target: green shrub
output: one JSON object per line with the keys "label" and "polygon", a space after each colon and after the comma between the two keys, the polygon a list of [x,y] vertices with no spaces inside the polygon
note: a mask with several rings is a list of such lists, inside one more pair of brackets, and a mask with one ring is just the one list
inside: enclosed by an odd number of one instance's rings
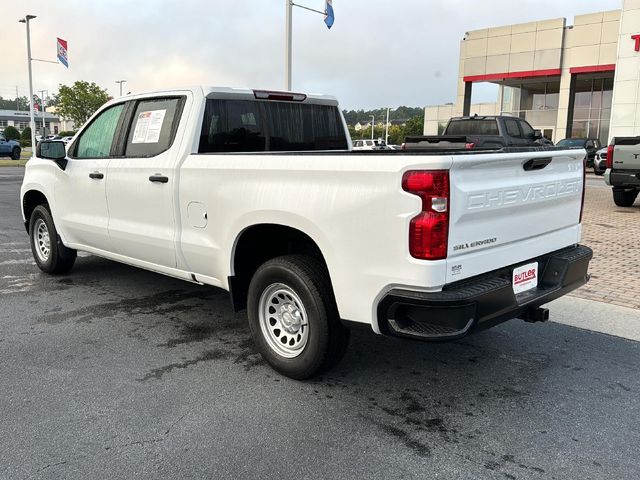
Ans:
{"label": "green shrub", "polygon": [[19,140],[20,138],[20,133],[15,127],[11,126],[7,126],[4,130],[4,135],[7,141],[8,140]]}
{"label": "green shrub", "polygon": [[22,132],[21,134],[20,141],[22,146],[25,147],[30,147],[31,145],[31,131],[30,127],[26,127]]}

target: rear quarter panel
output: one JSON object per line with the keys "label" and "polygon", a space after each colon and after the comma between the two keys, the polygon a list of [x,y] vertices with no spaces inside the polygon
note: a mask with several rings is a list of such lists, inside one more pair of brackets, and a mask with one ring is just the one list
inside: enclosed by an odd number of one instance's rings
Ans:
{"label": "rear quarter panel", "polygon": [[408,251],[408,224],[420,209],[420,198],[401,191],[401,181],[404,171],[416,168],[444,169],[451,165],[451,157],[429,157],[413,155],[321,155],[307,154],[302,155],[190,155],[181,167],[179,201],[181,219],[188,219],[187,205],[191,202],[200,202],[206,206],[209,220],[205,228],[194,228],[183,220],[181,242],[186,258],[201,259],[185,268],[219,279],[220,285],[228,289],[227,276],[233,275],[233,253],[239,234],[250,225],[268,223],[286,225],[303,231],[318,244],[327,262],[341,316],[349,320],[371,323],[374,317],[373,308],[382,292],[399,285],[411,286],[421,290],[436,289],[444,283],[446,261],[424,263],[412,258]]}

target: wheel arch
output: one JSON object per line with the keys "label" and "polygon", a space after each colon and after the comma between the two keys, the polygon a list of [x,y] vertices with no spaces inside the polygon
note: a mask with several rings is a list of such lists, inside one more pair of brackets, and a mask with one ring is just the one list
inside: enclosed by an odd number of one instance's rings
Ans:
{"label": "wheel arch", "polygon": [[253,275],[260,265],[273,258],[284,255],[295,254],[303,254],[315,258],[322,263],[331,281],[327,260],[319,243],[309,234],[298,228],[278,223],[257,223],[246,227],[238,233],[231,251],[230,263],[229,290],[233,306],[236,311],[243,310],[246,306],[248,287]]}
{"label": "wheel arch", "polygon": [[46,195],[42,191],[35,189],[29,189],[23,194],[22,199],[22,209],[24,221],[25,228],[28,233],[29,229],[29,225],[30,219],[34,209],[39,205],[50,205],[49,201]]}

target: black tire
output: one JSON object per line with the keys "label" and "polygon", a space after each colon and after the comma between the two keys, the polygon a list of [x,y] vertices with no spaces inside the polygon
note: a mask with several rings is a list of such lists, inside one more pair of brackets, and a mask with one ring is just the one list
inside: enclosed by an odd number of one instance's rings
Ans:
{"label": "black tire", "polygon": [[634,189],[629,190],[617,189],[613,189],[613,196],[614,202],[617,206],[624,207],[628,207],[632,206],[636,199],[638,195],[638,191]]}
{"label": "black tire", "polygon": [[[39,205],[32,212],[29,222],[29,234],[32,253],[38,267],[44,272],[50,274],[63,274],[69,272],[73,266],[75,261],[77,252],[64,246],[56,230],[50,211],[46,205]],[[48,254],[45,255],[47,241],[42,240],[44,247],[39,247],[40,237],[48,237]]]}
{"label": "black tire", "polygon": [[[307,379],[331,368],[340,361],[348,346],[350,331],[341,324],[328,273],[324,265],[313,258],[303,255],[288,255],[269,260],[260,267],[251,280],[248,292],[248,318],[252,337],[258,350],[266,361],[278,372],[288,377],[299,380]],[[294,358],[286,358],[269,343],[275,341],[274,336],[264,331],[261,322],[266,330],[267,322],[276,322],[274,317],[261,321],[260,309],[266,305],[275,311],[268,315],[278,315],[274,307],[278,305],[265,300],[261,303],[263,293],[268,300],[268,294],[277,284],[289,289],[302,301],[302,310],[306,315],[307,341]],[[289,338],[293,341],[296,334],[299,340],[303,327],[292,335],[276,328],[279,324],[270,323],[273,332],[282,331],[281,340]],[[288,300],[284,299],[279,308],[286,310]],[[290,297],[289,307],[299,304]],[[284,348],[288,348],[286,342]]]}
{"label": "black tire", "polygon": [[594,168],[594,174],[598,176],[603,176],[605,172],[599,171],[598,170]]}
{"label": "black tire", "polygon": [[20,160],[21,155],[21,151],[19,147],[14,147],[12,151],[11,158],[14,160]]}

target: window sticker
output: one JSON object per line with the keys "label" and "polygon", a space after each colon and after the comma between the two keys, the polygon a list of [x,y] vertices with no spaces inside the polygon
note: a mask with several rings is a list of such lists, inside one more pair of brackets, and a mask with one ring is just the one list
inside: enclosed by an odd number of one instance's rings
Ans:
{"label": "window sticker", "polygon": [[137,120],[132,140],[132,144],[149,143],[159,143],[160,135],[166,113],[166,109],[160,110],[146,111],[139,113]]}

